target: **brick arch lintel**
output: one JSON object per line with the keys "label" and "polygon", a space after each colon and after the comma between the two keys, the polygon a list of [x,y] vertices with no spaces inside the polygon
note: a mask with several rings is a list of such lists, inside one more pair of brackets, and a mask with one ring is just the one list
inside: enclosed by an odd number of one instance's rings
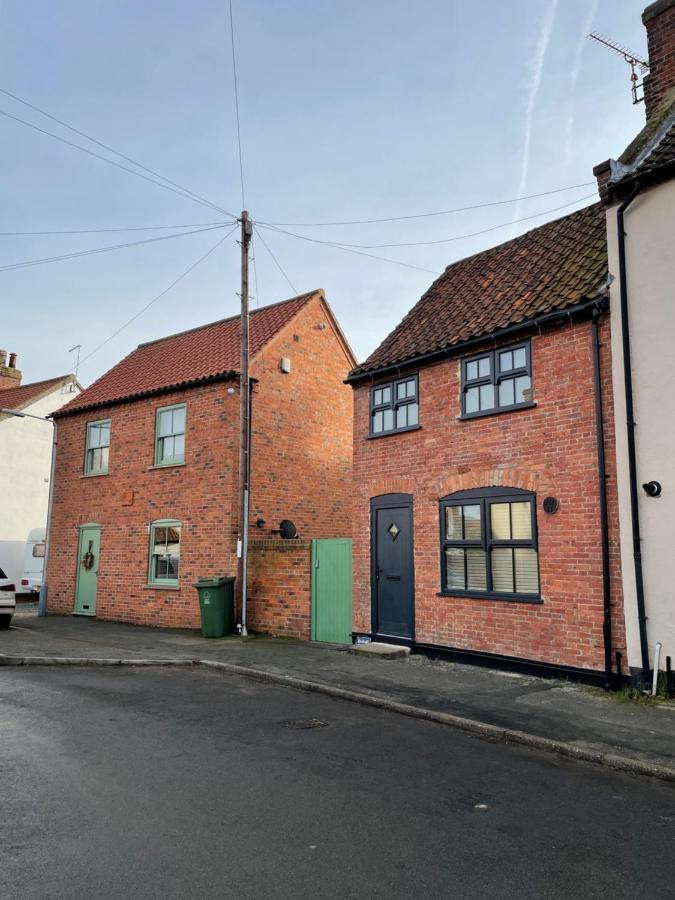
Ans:
{"label": "brick arch lintel", "polygon": [[404,476],[388,477],[377,477],[368,479],[367,484],[368,497],[372,498],[383,495],[392,494],[407,494],[414,495],[419,486],[413,478]]}
{"label": "brick arch lintel", "polygon": [[510,467],[473,470],[448,475],[437,480],[434,500],[462,490],[499,486],[519,488],[537,493],[548,490],[550,485],[549,472],[543,471]]}

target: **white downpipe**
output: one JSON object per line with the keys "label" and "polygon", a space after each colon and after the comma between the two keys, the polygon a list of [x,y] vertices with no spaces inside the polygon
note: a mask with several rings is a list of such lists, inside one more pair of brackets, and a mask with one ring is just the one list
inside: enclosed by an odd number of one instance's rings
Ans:
{"label": "white downpipe", "polygon": [[662,647],[662,643],[658,642],[655,647],[654,658],[653,674],[651,695],[656,697],[657,690],[659,673],[660,655]]}

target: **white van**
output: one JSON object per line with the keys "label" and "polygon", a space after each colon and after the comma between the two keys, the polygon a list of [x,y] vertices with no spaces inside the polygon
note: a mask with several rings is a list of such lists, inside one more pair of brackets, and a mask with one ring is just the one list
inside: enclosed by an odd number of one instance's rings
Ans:
{"label": "white van", "polygon": [[45,548],[46,528],[35,528],[30,531],[26,543],[24,555],[23,572],[20,583],[17,587],[17,594],[39,593],[43,578]]}
{"label": "white van", "polygon": [[15,585],[10,583],[5,584],[7,577],[2,568],[0,568],[0,628],[6,629],[10,627],[11,621],[15,611],[16,602],[15,599]]}

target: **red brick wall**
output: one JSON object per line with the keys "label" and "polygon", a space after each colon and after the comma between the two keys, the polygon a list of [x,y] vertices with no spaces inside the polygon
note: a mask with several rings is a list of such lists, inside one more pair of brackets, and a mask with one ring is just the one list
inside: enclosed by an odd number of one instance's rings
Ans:
{"label": "red brick wall", "polygon": [[[238,394],[227,395],[228,382],[220,382],[194,389],[184,390],[58,419],[58,449],[49,568],[49,612],[68,614],[73,611],[78,545],[78,526],[87,522],[101,523],[101,535],[96,614],[98,618],[162,626],[199,627],[199,608],[193,583],[199,576],[236,574],[229,501],[235,481],[238,456]],[[147,587],[149,543],[148,524],[161,518],[178,519],[182,524],[179,590]],[[187,403],[185,465],[154,469],[155,409],[179,402]],[[111,418],[111,440],[108,475],[83,477],[86,422]]]}
{"label": "red brick wall", "polygon": [[643,12],[643,22],[647,30],[648,42],[648,55],[650,70],[645,80],[644,90],[646,113],[648,119],[669,92],[675,87],[675,3],[670,0],[661,0],[661,2],[652,4]]}
{"label": "red brick wall", "polygon": [[17,369],[0,363],[0,390],[9,389],[13,389],[21,386],[22,373]]}
{"label": "red brick wall", "polygon": [[[352,405],[351,388],[343,382],[354,363],[347,355],[321,301],[317,298],[306,305],[298,315],[256,358],[250,374],[259,380],[254,391],[252,413],[253,442],[250,515],[252,531],[258,518],[266,519],[266,527],[259,537],[268,536],[282,519],[292,519],[302,538],[349,537],[351,532]],[[281,357],[291,360],[291,373],[280,372]]]}
{"label": "red brick wall", "polygon": [[280,540],[251,540],[249,547],[250,573],[250,597],[248,609],[248,621],[251,630],[282,636],[309,639],[311,626],[311,541],[301,540],[280,541]]}
{"label": "red brick wall", "polygon": [[[415,599],[416,641],[595,669],[603,668],[603,615],[601,545],[591,335],[590,322],[532,337],[533,388],[537,407],[460,422],[460,360],[448,360],[420,370],[420,430],[369,440],[369,385],[355,388],[354,483],[354,629],[371,632],[370,551],[370,498],[387,493],[408,493],[414,495]],[[494,485],[522,488],[536,492],[542,605],[440,595],[439,499],[457,490]],[[612,571],[614,642],[617,650],[624,647],[610,371],[609,322],[604,319],[601,332]],[[560,498],[559,512],[545,515],[540,504],[548,494]]]}

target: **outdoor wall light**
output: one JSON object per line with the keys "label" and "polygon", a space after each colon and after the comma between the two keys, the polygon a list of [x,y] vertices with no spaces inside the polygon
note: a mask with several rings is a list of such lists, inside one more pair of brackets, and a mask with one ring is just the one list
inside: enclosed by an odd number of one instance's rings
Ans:
{"label": "outdoor wall light", "polygon": [[643,484],[642,486],[647,495],[651,497],[657,497],[661,495],[662,489],[662,485],[657,481],[653,480]]}
{"label": "outdoor wall light", "polygon": [[544,511],[548,514],[552,514],[556,513],[559,508],[559,500],[555,497],[549,496],[544,499],[543,503],[543,507]]}
{"label": "outdoor wall light", "polygon": [[262,518],[258,518],[256,522],[256,524],[257,528],[262,529],[264,528],[266,524],[266,520]]}

